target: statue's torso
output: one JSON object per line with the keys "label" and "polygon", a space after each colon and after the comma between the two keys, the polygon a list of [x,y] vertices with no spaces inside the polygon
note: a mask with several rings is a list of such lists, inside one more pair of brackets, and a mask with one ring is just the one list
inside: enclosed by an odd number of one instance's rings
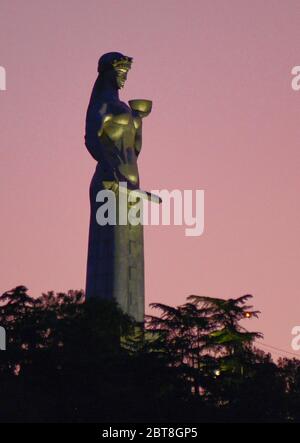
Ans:
{"label": "statue's torso", "polygon": [[103,125],[101,129],[100,140],[102,145],[109,150],[109,154],[115,157],[117,171],[120,181],[123,180],[128,182],[128,184],[134,187],[138,187],[139,183],[139,179],[137,161],[136,138],[137,132],[141,126],[141,118],[137,115],[123,102],[112,102],[107,104],[107,109],[103,121]]}

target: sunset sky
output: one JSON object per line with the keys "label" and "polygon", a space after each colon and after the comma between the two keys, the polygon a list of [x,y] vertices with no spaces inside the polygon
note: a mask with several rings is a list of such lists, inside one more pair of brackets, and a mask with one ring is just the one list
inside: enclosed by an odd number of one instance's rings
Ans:
{"label": "sunset sky", "polygon": [[254,304],[262,313],[260,319],[246,325],[265,333],[265,343],[291,351],[292,327],[300,324],[299,294],[300,290],[300,93],[291,88],[291,68],[300,64],[300,0],[151,0],[51,0],[0,0],[0,64],[7,72],[7,91],[0,91],[1,214],[0,245],[0,290],[5,291],[19,284],[25,284],[34,296],[48,290],[84,289],[85,280],[89,214],[88,187],[96,165],[83,145],[85,114],[100,55],[110,51],[118,51],[135,58],[125,88],[121,93],[121,99],[144,98],[153,100],[153,113],[145,120],[143,147],[139,162],[142,189],[200,189],[205,191],[205,233],[200,237],[185,237],[183,227],[147,227],[145,232],[146,284],[146,303],[161,302],[175,305],[183,303],[187,295],[194,294],[228,298],[250,293],[254,295]]}

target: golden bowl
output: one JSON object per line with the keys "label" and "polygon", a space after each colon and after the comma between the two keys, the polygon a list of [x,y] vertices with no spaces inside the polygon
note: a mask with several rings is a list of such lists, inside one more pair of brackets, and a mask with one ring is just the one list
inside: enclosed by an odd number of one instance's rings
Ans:
{"label": "golden bowl", "polygon": [[152,106],[152,102],[151,100],[143,99],[133,99],[128,102],[131,109],[138,112],[142,118],[146,116],[151,112]]}

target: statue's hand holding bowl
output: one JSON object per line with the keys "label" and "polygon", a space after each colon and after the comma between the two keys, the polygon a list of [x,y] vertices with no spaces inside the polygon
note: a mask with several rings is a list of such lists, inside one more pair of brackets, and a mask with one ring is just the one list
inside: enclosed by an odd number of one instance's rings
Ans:
{"label": "statue's hand holding bowl", "polygon": [[142,118],[147,116],[150,114],[152,107],[152,102],[151,100],[143,99],[133,99],[128,102],[130,107],[134,111]]}

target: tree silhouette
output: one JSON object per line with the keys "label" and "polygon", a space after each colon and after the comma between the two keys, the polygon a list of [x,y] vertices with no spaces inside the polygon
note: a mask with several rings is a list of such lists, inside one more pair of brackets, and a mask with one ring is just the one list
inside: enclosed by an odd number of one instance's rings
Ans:
{"label": "tree silhouette", "polygon": [[175,307],[159,304],[152,305],[160,315],[147,317],[144,330],[123,312],[113,301],[95,299],[85,300],[83,291],[69,291],[65,294],[49,292],[37,298],[31,297],[24,285],[0,295],[0,323],[7,331],[7,351],[0,353],[0,390],[2,397],[0,404],[0,422],[165,422],[268,421],[300,421],[300,360],[281,359],[276,365],[270,356],[255,348],[254,340],[262,334],[248,331],[242,325],[244,319],[256,317],[260,314],[249,305],[250,295],[228,300],[208,297],[190,296],[185,304]]}

